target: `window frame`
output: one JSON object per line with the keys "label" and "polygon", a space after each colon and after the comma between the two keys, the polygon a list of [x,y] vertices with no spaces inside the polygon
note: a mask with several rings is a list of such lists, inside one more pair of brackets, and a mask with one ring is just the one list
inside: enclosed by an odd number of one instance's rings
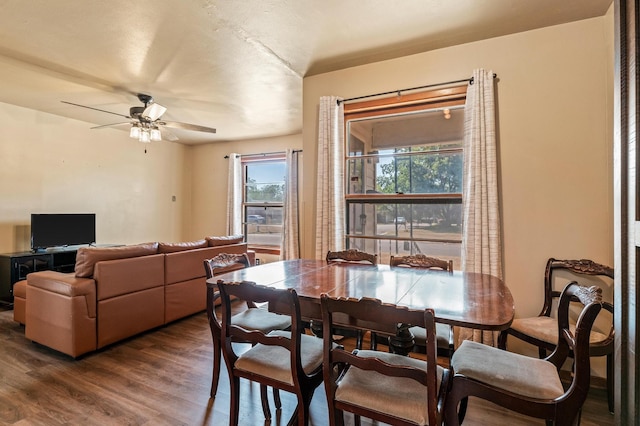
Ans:
{"label": "window frame", "polygon": [[[259,202],[251,202],[247,201],[247,179],[248,177],[247,168],[251,165],[270,163],[283,163],[286,169],[286,152],[276,153],[242,155],[241,159],[242,175],[242,224],[244,232],[245,240],[248,244],[248,248],[258,253],[262,253],[279,255],[281,250],[281,242],[279,241],[277,245],[269,244],[259,244],[248,242],[249,235],[248,230],[248,216],[247,212],[249,207],[280,208],[284,211],[284,200],[281,202],[265,201]],[[286,188],[287,183],[285,179],[283,182]]]}
{"label": "window frame", "polygon": [[[361,119],[423,111],[429,109],[440,109],[464,106],[466,101],[467,84],[455,86],[379,98],[371,100],[349,103],[344,103],[345,161],[345,172],[348,168],[348,161],[356,158],[379,157],[375,155],[365,154],[353,157],[349,155],[349,121],[356,119]],[[354,204],[436,204],[440,203],[453,204],[462,204],[462,193],[424,193],[414,194],[392,193],[379,193],[369,194],[365,193],[349,194],[348,188],[350,176],[346,172],[344,178],[345,226],[345,236],[345,244],[348,248],[352,239],[404,242],[430,242],[446,244],[451,243],[461,243],[462,239],[417,238],[412,235],[405,237],[386,235],[363,235],[354,233],[348,226],[351,222],[350,213],[350,206]],[[463,147],[450,149],[445,149],[438,152],[459,151],[464,155]]]}

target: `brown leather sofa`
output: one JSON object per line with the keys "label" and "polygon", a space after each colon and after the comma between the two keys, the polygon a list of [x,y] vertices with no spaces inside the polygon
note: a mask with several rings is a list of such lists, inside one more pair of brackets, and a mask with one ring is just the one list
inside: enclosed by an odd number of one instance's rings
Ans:
{"label": "brown leather sofa", "polygon": [[[198,241],[179,243],[148,243],[135,245],[104,248],[82,248],[78,250],[74,273],[43,271],[29,274],[25,283],[16,283],[19,294],[26,296],[21,301],[13,300],[24,306],[24,312],[14,310],[14,320],[25,323],[25,334],[28,339],[74,357],[99,349],[118,341],[204,310],[206,306],[206,290],[203,260],[221,253],[247,253],[247,247],[240,236],[225,237],[209,237]],[[253,253],[249,254],[253,262]]]}

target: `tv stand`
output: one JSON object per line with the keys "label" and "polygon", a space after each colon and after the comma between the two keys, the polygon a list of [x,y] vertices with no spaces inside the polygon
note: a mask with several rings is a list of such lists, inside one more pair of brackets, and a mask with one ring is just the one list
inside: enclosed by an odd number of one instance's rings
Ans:
{"label": "tv stand", "polygon": [[67,248],[49,249],[39,249],[34,251],[0,254],[0,305],[13,306],[13,285],[18,281],[25,279],[27,274],[33,272],[47,270],[53,270],[61,272],[73,272],[75,266],[76,254],[79,247],[65,247]]}

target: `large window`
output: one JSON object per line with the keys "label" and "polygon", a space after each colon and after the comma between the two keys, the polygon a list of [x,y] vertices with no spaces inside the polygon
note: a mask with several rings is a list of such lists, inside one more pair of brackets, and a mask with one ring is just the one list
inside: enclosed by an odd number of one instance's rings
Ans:
{"label": "large window", "polygon": [[243,206],[244,218],[243,222],[247,242],[252,246],[276,249],[280,248],[283,221],[283,207],[285,186],[286,164],[283,156],[243,156],[242,160],[244,173],[244,193]]}
{"label": "large window", "polygon": [[423,254],[450,259],[459,267],[462,236],[462,192],[464,97],[467,88],[455,88],[414,95],[409,99],[395,99],[371,101],[345,105],[346,154],[345,194],[348,247],[378,254],[380,262],[387,263],[391,255]]}

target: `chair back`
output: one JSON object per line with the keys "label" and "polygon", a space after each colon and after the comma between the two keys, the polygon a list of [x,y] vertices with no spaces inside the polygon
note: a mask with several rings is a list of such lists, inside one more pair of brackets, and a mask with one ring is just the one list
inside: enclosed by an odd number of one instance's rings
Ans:
{"label": "chair back", "polygon": [[[334,404],[337,381],[344,370],[344,366],[354,367],[364,370],[371,370],[387,376],[410,378],[428,387],[427,401],[429,410],[429,424],[439,424],[438,404],[437,369],[435,329],[435,318],[433,309],[416,310],[384,303],[377,299],[364,297],[360,299],[346,298],[332,298],[325,294],[321,295],[321,306],[324,329],[323,336],[324,342],[323,371],[328,403]],[[332,332],[334,328],[347,325],[353,328],[388,333],[390,326],[395,328],[398,324],[409,325],[419,325],[427,330],[427,369],[420,369],[406,365],[389,364],[377,358],[357,356],[358,350],[351,353],[338,346],[332,345]],[[367,415],[356,408],[354,412],[358,414]]]}
{"label": "chair back", "polygon": [[[558,342],[554,351],[546,359],[554,364],[559,370],[572,352],[574,360],[573,381],[565,396],[575,402],[575,407],[581,407],[586,398],[590,383],[590,333],[595,320],[602,308],[602,289],[596,286],[584,287],[574,281],[569,283],[561,293],[557,311],[558,317]],[[575,332],[570,326],[570,304],[578,302],[584,306],[576,323]]]}
{"label": "chair back", "polygon": [[[554,274],[561,271],[566,271],[574,275],[581,276],[607,277],[614,280],[614,269],[606,265],[600,264],[588,259],[572,260],[562,260],[551,258],[547,262],[545,270],[544,283],[544,304],[539,316],[550,316],[553,311],[554,301],[557,301],[561,294],[561,291],[554,288]],[[613,344],[615,332],[613,321],[613,316],[614,308],[611,302],[602,300],[602,308],[610,313],[610,323],[605,320],[599,320],[595,327],[602,326],[609,326],[608,336],[604,341],[591,343],[591,352],[592,356],[602,356],[613,351]]]}
{"label": "chair back", "polygon": [[575,275],[598,276],[607,277],[613,280],[614,276],[614,271],[612,267],[597,263],[589,259],[571,260],[562,260],[553,258],[549,258],[546,264],[544,279],[545,303],[542,310],[541,315],[549,316],[553,309],[553,299],[559,298],[562,290],[554,289],[554,273],[562,271],[567,271]]}
{"label": "chair back", "polygon": [[211,278],[215,275],[251,266],[247,253],[221,253],[210,259],[205,259],[203,262],[207,279]]}
{"label": "chair back", "polygon": [[[218,281],[222,306],[221,320],[222,326],[222,348],[229,368],[234,364],[238,357],[232,345],[232,341],[240,341],[255,344],[261,344],[271,346],[280,346],[288,350],[291,355],[291,364],[295,383],[298,375],[302,376],[300,353],[300,345],[301,335],[304,331],[301,319],[299,301],[295,289],[277,289],[270,287],[262,286],[250,281],[234,282]],[[248,330],[232,323],[232,310],[231,303],[232,297],[255,304],[267,304],[269,310],[291,317],[291,338],[287,338],[280,335],[269,335],[258,330]]]}
{"label": "chair back", "polygon": [[341,251],[328,251],[326,258],[327,263],[337,262],[344,261],[342,262],[359,263],[369,263],[375,265],[378,263],[377,254],[371,254],[354,249],[349,249]]}
{"label": "chair back", "polygon": [[[251,266],[247,253],[232,254],[226,253],[221,253],[210,259],[205,259],[203,262],[207,280],[211,279],[215,275]],[[209,323],[214,339],[219,338],[221,331],[220,321],[217,317],[215,310],[215,306],[216,302],[220,297],[217,284],[213,283],[207,282],[206,308]],[[248,304],[249,308],[252,305]]]}
{"label": "chair back", "polygon": [[417,255],[403,256],[390,256],[390,266],[394,267],[399,266],[419,268],[430,269],[439,269],[450,272],[453,272],[453,260],[446,260],[427,256],[423,254],[415,254]]}

